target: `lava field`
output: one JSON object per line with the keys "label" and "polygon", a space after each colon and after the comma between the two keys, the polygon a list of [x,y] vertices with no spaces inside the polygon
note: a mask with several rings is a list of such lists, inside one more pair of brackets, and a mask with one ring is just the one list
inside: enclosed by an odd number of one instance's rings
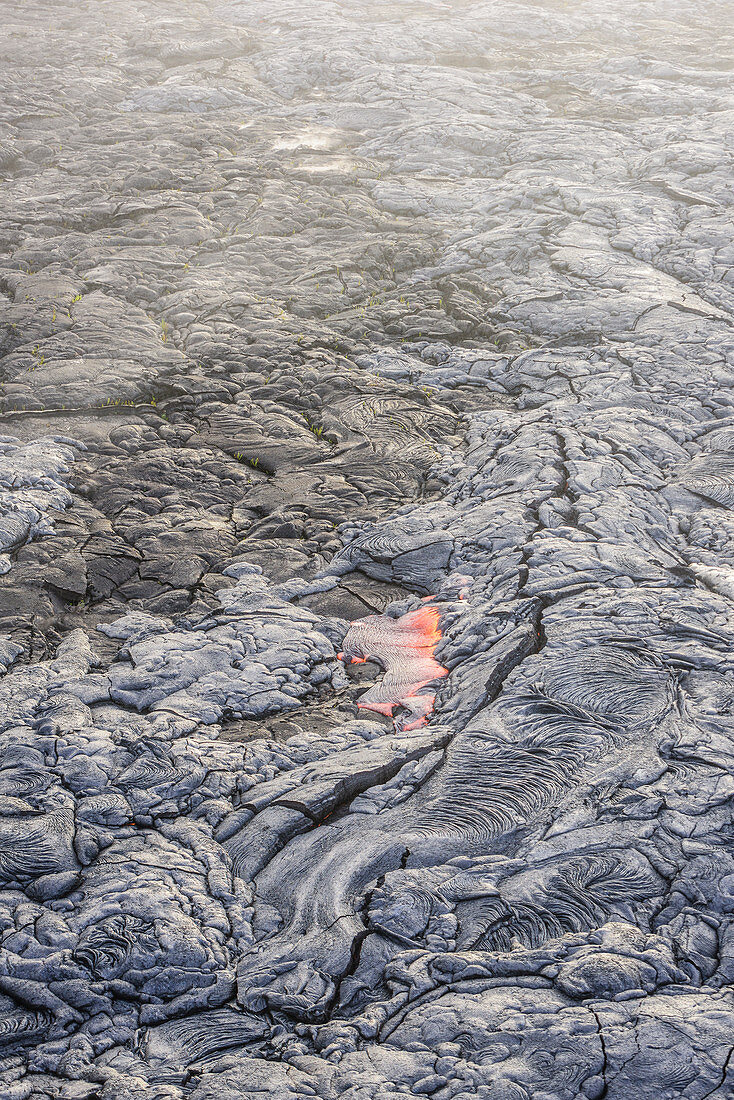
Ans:
{"label": "lava field", "polygon": [[733,1100],[734,1075],[734,8],[725,0],[0,0],[0,1100]]}

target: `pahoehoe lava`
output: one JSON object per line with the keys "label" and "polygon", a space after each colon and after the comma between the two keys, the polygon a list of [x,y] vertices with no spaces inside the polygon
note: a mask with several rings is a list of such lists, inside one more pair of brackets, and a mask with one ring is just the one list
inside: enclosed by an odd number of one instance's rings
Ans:
{"label": "pahoehoe lava", "polygon": [[732,243],[734,20],[725,0],[83,0],[0,0],[0,1096],[5,1100],[473,1100],[729,1100],[734,1094],[734,251]]}

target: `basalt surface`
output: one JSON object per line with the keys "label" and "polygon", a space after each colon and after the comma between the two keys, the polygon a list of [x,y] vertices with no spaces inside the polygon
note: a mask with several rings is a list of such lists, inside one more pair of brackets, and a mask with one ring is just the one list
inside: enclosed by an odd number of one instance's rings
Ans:
{"label": "basalt surface", "polygon": [[734,257],[731,220],[734,24],[727,0],[222,0],[79,0],[77,4],[0,0],[0,368],[0,1094],[8,1100],[391,1100],[414,1095],[444,1100],[726,1100],[734,1095]]}

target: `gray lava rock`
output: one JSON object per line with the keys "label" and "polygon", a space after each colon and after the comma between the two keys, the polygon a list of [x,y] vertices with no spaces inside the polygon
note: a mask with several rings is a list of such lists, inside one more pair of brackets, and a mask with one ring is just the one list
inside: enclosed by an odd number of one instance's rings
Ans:
{"label": "gray lava rock", "polygon": [[288,1100],[424,1096],[444,1100],[724,1100],[734,1094],[734,515],[734,348],[732,322],[730,10],[722,0],[446,3],[126,2],[57,6],[32,0],[5,7],[0,63],[0,877],[0,1094],[10,1100]]}

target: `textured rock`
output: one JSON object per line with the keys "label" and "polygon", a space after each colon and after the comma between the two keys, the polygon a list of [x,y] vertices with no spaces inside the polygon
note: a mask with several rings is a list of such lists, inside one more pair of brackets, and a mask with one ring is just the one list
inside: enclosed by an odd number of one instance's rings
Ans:
{"label": "textured rock", "polygon": [[435,1097],[439,1100],[724,1100],[734,1094],[734,662],[734,347],[732,321],[730,12],[723,0],[416,3],[115,0],[62,7],[33,0],[6,7],[0,55],[0,363],[0,1094],[10,1100],[202,1100]]}

